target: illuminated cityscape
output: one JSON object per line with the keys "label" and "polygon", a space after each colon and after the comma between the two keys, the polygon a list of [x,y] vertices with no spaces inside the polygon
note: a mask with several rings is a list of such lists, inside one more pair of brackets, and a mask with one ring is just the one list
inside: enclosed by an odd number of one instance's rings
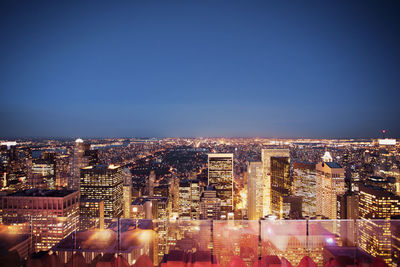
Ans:
{"label": "illuminated cityscape", "polygon": [[[338,262],[361,261],[369,265],[378,260],[392,266],[398,266],[399,256],[400,203],[398,165],[400,147],[398,143],[383,145],[381,139],[359,140],[321,139],[207,138],[191,138],[125,139],[83,139],[87,152],[81,155],[97,155],[79,168],[80,190],[72,190],[56,176],[54,183],[46,183],[49,174],[62,172],[65,166],[54,164],[50,173],[45,166],[41,173],[31,164],[38,159],[71,158],[68,170],[74,174],[77,141],[73,140],[18,140],[10,145],[9,141],[2,142],[1,152],[3,185],[1,192],[1,237],[5,240],[11,236],[22,236],[14,243],[3,243],[8,249],[5,255],[17,250],[21,262],[32,262],[34,253],[50,250],[59,262],[83,261],[87,264],[97,261],[116,261],[115,257],[106,258],[107,253],[120,256],[119,260],[134,266],[139,262],[149,262],[155,266],[169,266],[175,261],[187,261],[187,257],[202,262],[206,260],[222,266],[231,266],[232,261],[239,261],[248,266],[268,260],[281,264],[284,260],[298,266],[303,258],[320,266],[333,259]],[[40,185],[32,184],[28,176],[37,173],[41,179]],[[256,157],[247,158],[250,150]],[[121,155],[118,161],[114,158],[117,152]],[[266,206],[272,210],[264,215]]]}
{"label": "illuminated cityscape", "polygon": [[274,1],[111,1],[107,0],[89,1],[6,1],[0,1],[0,248],[0,267],[332,267],[400,267],[400,1],[306,1],[296,2]]}

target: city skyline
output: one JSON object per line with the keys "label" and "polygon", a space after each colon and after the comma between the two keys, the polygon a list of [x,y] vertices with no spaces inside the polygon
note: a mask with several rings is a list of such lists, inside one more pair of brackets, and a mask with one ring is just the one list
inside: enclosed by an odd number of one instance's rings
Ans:
{"label": "city skyline", "polygon": [[400,267],[400,105],[400,0],[368,1],[213,1],[118,1],[100,0],[18,1],[4,0],[0,5],[0,266],[21,267],[27,266],[210,267],[259,267],[263,266],[318,267],[360,266]]}
{"label": "city skyline", "polygon": [[50,256],[54,259],[49,266],[69,265],[79,256],[78,267],[99,261],[112,263],[118,260],[131,267],[165,267],[183,260],[190,267],[194,263],[176,255],[193,255],[194,261],[205,267],[204,255],[218,266],[227,267],[238,261],[247,267],[272,258],[277,264],[287,262],[294,266],[326,266],[332,262],[363,263],[373,266],[399,266],[400,260],[400,167],[400,144],[394,139],[350,140],[288,140],[225,138],[155,138],[151,139],[121,139],[27,140],[0,143],[0,238],[3,248],[0,266],[11,256],[15,261],[14,267],[29,266],[34,260],[46,261]]}
{"label": "city skyline", "polygon": [[40,1],[36,3],[3,1],[0,8],[1,60],[0,98],[4,101],[0,109],[2,120],[1,138],[32,137],[121,137],[142,136],[147,137],[210,137],[223,136],[303,138],[378,138],[380,129],[388,129],[388,137],[396,138],[400,137],[400,127],[397,121],[400,77],[398,76],[400,57],[400,4],[394,1],[376,2],[293,3],[245,2],[220,3],[212,2],[193,3],[167,2],[148,3],[64,2],[51,3]]}

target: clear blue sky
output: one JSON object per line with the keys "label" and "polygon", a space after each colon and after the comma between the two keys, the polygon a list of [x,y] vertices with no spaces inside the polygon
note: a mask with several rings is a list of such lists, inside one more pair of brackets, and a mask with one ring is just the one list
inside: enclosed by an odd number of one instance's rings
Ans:
{"label": "clear blue sky", "polygon": [[6,0],[0,2],[0,137],[34,137],[198,136],[330,137],[377,137],[381,128],[387,128],[389,136],[400,138],[400,1],[207,1],[54,1],[16,1]]}

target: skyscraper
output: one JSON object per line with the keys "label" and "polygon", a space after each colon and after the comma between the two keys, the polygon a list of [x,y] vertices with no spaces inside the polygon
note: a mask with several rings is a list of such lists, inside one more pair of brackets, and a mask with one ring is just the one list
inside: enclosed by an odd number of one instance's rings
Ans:
{"label": "skyscraper", "polygon": [[132,175],[130,170],[128,169],[130,168],[124,168],[123,171],[123,180],[124,178],[123,187],[123,203],[124,207],[123,216],[125,218],[131,218],[130,213],[132,198]]}
{"label": "skyscraper", "polygon": [[337,219],[337,196],[345,193],[345,172],[343,168],[337,163],[333,162],[321,162],[316,165],[316,213],[330,219]]}
{"label": "skyscraper", "polygon": [[290,161],[289,157],[271,157],[271,206],[271,210],[273,215],[277,216],[277,218],[283,218],[283,198],[289,196],[291,192],[292,183],[290,175]]}
{"label": "skyscraper", "polygon": [[247,204],[248,202],[248,216],[249,220],[259,220],[263,215],[263,202],[264,204],[263,195],[263,175],[262,162],[250,162],[248,165],[247,175],[248,193],[247,192],[248,199]]}
{"label": "skyscraper", "polygon": [[199,219],[200,215],[199,207],[200,201],[200,194],[201,194],[198,180],[185,180],[180,182],[179,187],[179,218],[186,220],[190,220],[190,219],[194,220]]}
{"label": "skyscraper", "polygon": [[264,200],[263,209],[263,213],[262,217],[272,214],[271,197],[271,157],[290,157],[289,149],[262,149],[261,158],[262,156],[263,176],[263,202]]}
{"label": "skyscraper", "polygon": [[68,181],[68,189],[75,190],[79,190],[80,188],[79,184],[80,182],[80,172],[81,168],[85,167],[84,159],[85,150],[89,150],[90,148],[90,144],[85,144],[81,138],[75,140],[75,145],[73,149],[72,161],[71,168],[71,175]]}
{"label": "skyscraper", "polygon": [[149,178],[147,182],[147,191],[148,195],[152,197],[153,195],[154,197],[154,184],[156,179],[156,175],[154,170],[151,170],[150,173]]}
{"label": "skyscraper", "polygon": [[200,205],[200,219],[205,220],[209,219],[214,220],[218,220],[220,219],[221,207],[221,200],[217,197],[215,188],[212,186],[207,186],[203,192],[202,195]]}
{"label": "skyscraper", "polygon": [[208,154],[208,185],[214,185],[216,189],[217,197],[221,199],[221,219],[228,219],[228,215],[233,212],[233,154],[227,153],[221,154]]}
{"label": "skyscraper", "polygon": [[[380,187],[369,185],[360,185],[359,206],[359,215],[361,220],[358,221],[358,227],[359,231],[358,235],[359,241],[358,243],[361,248],[373,256],[379,256],[385,260],[390,266],[392,263],[392,239],[395,238],[400,239],[400,236],[394,236],[400,232],[391,231],[391,221],[389,219],[394,216],[400,216],[400,197]],[[395,226],[396,221],[393,221]]]}
{"label": "skyscraper", "polygon": [[28,179],[29,184],[32,188],[55,189],[55,174],[56,166],[54,158],[41,158],[39,159],[32,159],[31,168]]}
{"label": "skyscraper", "polygon": [[315,164],[311,163],[297,162],[293,162],[293,173],[292,177],[293,179],[293,194],[302,198],[302,215],[305,216],[314,217],[316,214],[316,179]]}
{"label": "skyscraper", "polygon": [[[81,174],[80,194],[82,200],[104,200],[104,216],[107,218],[112,218],[121,217],[123,214],[123,178],[122,167],[111,165],[97,165],[95,166],[89,166],[82,169]],[[88,215],[82,214],[80,215],[84,217]]]}

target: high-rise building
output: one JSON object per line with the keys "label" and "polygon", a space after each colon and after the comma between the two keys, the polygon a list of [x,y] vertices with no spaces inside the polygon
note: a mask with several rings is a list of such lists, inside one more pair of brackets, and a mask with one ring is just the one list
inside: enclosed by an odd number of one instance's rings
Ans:
{"label": "high-rise building", "polygon": [[200,196],[201,192],[198,180],[184,180],[179,183],[179,218],[185,220],[191,220],[189,219],[195,220],[199,219],[200,215],[199,213]]}
{"label": "high-rise building", "polygon": [[42,158],[37,159],[32,159],[31,170],[28,178],[29,184],[32,188],[55,189],[55,174],[56,166],[54,158],[47,158],[49,159]]}
{"label": "high-rise building", "polygon": [[123,203],[124,207],[123,216],[125,218],[130,218],[130,213],[132,198],[132,175],[130,170],[128,169],[130,168],[124,168],[123,171],[123,180],[124,178],[123,187]]}
{"label": "high-rise building", "polygon": [[355,224],[353,222],[359,218],[359,195],[351,191],[350,187],[349,189],[345,194],[337,196],[337,220],[343,220],[340,229],[340,236],[347,237],[343,239],[344,245],[351,246],[355,246],[355,241],[357,237],[357,232],[355,228]]}
{"label": "high-rise building", "polygon": [[293,196],[289,195],[291,196],[283,196],[282,199],[282,203],[283,209],[282,214],[282,218],[289,219],[299,219],[303,218],[302,211],[302,197],[298,196]]}
{"label": "high-rise building", "polygon": [[394,177],[387,177],[373,176],[369,176],[364,182],[365,185],[370,185],[382,188],[394,194],[396,194],[397,193],[396,180]]}
{"label": "high-rise building", "polygon": [[345,194],[337,196],[337,219],[351,219],[355,220],[359,218],[359,195],[351,192],[346,192]]}
{"label": "high-rise building", "polygon": [[[289,196],[292,190],[292,182],[290,174],[290,161],[289,157],[271,157],[270,161],[271,163],[271,211],[273,216],[274,214],[278,218],[283,218],[284,209],[283,208],[283,198]],[[286,212],[289,213],[289,211]]]}
{"label": "high-rise building", "polygon": [[315,164],[311,163],[299,162],[293,162],[293,195],[298,196],[302,198],[302,216],[306,216],[313,217],[316,215],[316,179]]}
{"label": "high-rise building", "polygon": [[272,214],[271,195],[271,158],[274,157],[290,157],[290,154],[289,149],[262,149],[261,153],[263,170],[263,202],[264,200],[263,209],[263,213],[262,217]]}
{"label": "high-rise building", "polygon": [[208,154],[208,185],[214,185],[216,189],[217,197],[221,199],[221,219],[227,219],[233,211],[233,154],[227,153],[220,154]]}
{"label": "high-rise building", "polygon": [[334,162],[321,162],[316,165],[316,213],[330,219],[337,219],[337,196],[345,193],[345,171],[338,163]]}
{"label": "high-rise building", "polygon": [[97,228],[104,229],[104,201],[100,199],[82,199],[81,197],[80,202],[79,211],[80,215],[79,222],[79,229],[82,230],[86,230],[94,228]]}
{"label": "high-rise building", "polygon": [[81,138],[75,140],[75,145],[73,149],[72,161],[71,168],[71,175],[68,181],[68,189],[75,190],[79,190],[80,188],[80,172],[81,168],[85,167],[84,157],[85,151],[90,149],[90,144],[86,144]]}
{"label": "high-rise building", "polygon": [[247,186],[248,194],[247,192],[248,201],[247,199],[248,209],[248,216],[249,220],[259,220],[263,215],[263,205],[265,201],[263,199],[263,173],[262,162],[251,162],[248,164],[247,177]]}
{"label": "high-rise building", "polygon": [[154,197],[154,186],[156,178],[156,175],[154,170],[151,170],[150,173],[149,178],[147,182],[147,191],[148,195],[152,197],[153,195]]}
{"label": "high-rise building", "polygon": [[[104,216],[107,218],[112,218],[121,217],[123,214],[123,178],[122,167],[111,165],[98,165],[94,166],[89,166],[82,169],[81,170],[80,196],[83,201],[90,200],[104,200]],[[81,213],[81,217],[87,217],[87,215]]]}
{"label": "high-rise building", "polygon": [[78,222],[79,206],[78,192],[69,190],[50,190],[28,189],[30,190],[19,191],[1,198],[3,212],[2,219],[4,224],[23,225],[28,224],[32,235],[32,241],[35,251],[47,250],[51,248],[61,240],[77,229]]}
{"label": "high-rise building", "polygon": [[168,198],[164,197],[154,197],[142,196],[144,197],[139,197],[134,200],[131,204],[131,218],[136,219],[146,219],[166,221],[168,220],[171,210],[171,206]]}
{"label": "high-rise building", "polygon": [[360,185],[359,206],[359,215],[361,220],[358,221],[358,227],[359,231],[358,236],[358,243],[361,248],[373,256],[379,256],[390,265],[393,263],[392,252],[392,238],[400,238],[400,236],[395,236],[396,232],[391,232],[391,222],[389,219],[395,216],[400,216],[400,197],[380,187],[369,185]]}
{"label": "high-rise building", "polygon": [[203,220],[209,220],[207,219],[215,220],[219,220],[221,215],[221,201],[217,196],[215,188],[212,186],[207,186],[203,192],[202,195],[200,205],[200,219]]}

